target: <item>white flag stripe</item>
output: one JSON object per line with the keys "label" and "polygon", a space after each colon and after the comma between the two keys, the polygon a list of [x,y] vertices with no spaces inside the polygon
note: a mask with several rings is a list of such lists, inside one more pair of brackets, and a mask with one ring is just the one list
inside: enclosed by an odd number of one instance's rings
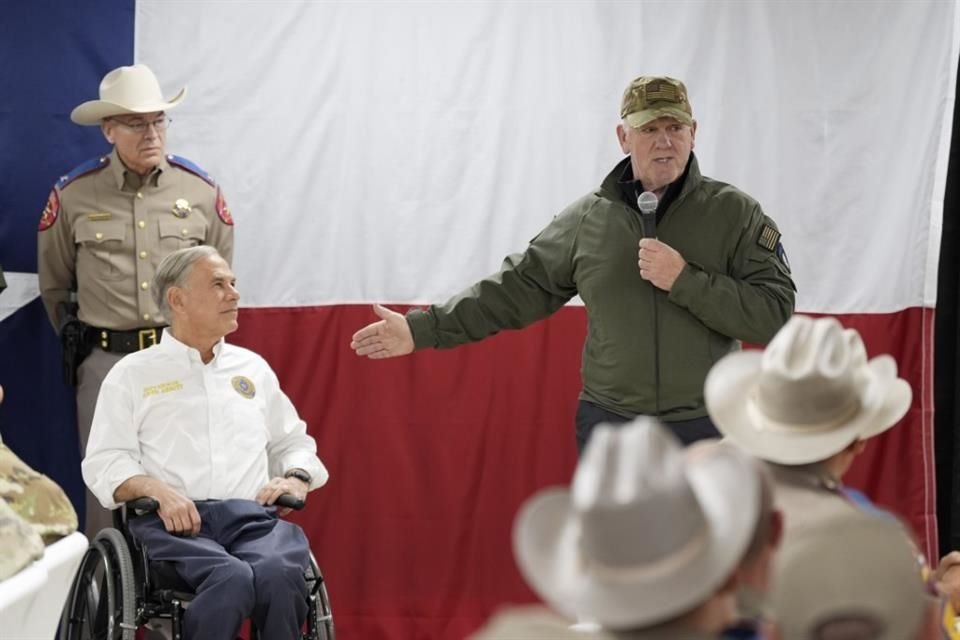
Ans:
{"label": "white flag stripe", "polygon": [[595,187],[622,155],[614,137],[621,91],[632,77],[642,74],[672,74],[687,83],[698,128],[696,148],[704,174],[731,182],[756,197],[779,225],[799,290],[799,310],[832,313],[878,313],[935,304],[935,274],[957,55],[956,2],[879,3],[694,1],[637,3],[544,1],[532,2],[173,2],[138,0],[135,58],[154,67],[169,93],[187,83],[192,91],[173,115],[169,148],[204,165],[223,185],[237,222],[236,266],[245,306],[296,306],[370,302],[419,303],[441,300],[498,267],[504,255],[518,250],[567,204]]}

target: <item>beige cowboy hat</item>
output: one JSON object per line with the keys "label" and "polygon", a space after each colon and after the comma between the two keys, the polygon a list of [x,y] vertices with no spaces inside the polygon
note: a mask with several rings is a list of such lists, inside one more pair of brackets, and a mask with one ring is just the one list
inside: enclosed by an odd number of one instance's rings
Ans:
{"label": "beige cowboy hat", "polygon": [[904,416],[911,404],[912,392],[908,382],[897,377],[897,364],[890,355],[881,355],[868,361],[861,337],[855,330],[845,328],[833,317],[815,319],[795,314],[778,333],[763,352],[749,351],[731,354],[718,361],[708,374],[705,384],[706,406],[713,421],[721,432],[753,455],[770,462],[792,465],[820,462],[838,453],[855,441],[875,436],[890,428]]}
{"label": "beige cowboy hat", "polygon": [[600,425],[594,431],[575,472],[571,489],[548,489],[534,496],[521,508],[514,525],[514,550],[518,565],[530,585],[550,606],[572,619],[586,619],[612,630],[640,628],[670,619],[703,603],[721,586],[741,560],[756,525],[759,508],[760,479],[748,455],[734,447],[723,447],[714,455],[688,460],[676,438],[652,418],[642,417],[623,427]]}
{"label": "beige cowboy hat", "polygon": [[186,86],[171,99],[165,100],[162,95],[158,80],[150,68],[143,64],[137,64],[130,66],[123,66],[106,73],[99,86],[100,99],[85,102],[76,107],[71,113],[71,120],[75,123],[83,125],[98,125],[105,118],[117,115],[149,113],[169,110],[181,102],[187,91]]}
{"label": "beige cowboy hat", "polygon": [[770,602],[770,616],[783,638],[813,638],[829,624],[871,631],[861,636],[887,640],[899,640],[916,637],[925,612],[933,601],[926,593],[915,556],[910,552],[903,526],[892,518],[883,518],[853,510],[804,527],[803,534],[777,552]]}

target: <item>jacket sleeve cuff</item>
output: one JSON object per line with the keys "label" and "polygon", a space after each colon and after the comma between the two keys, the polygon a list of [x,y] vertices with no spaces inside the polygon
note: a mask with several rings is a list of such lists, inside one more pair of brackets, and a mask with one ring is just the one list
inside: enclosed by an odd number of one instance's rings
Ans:
{"label": "jacket sleeve cuff", "polygon": [[429,311],[421,309],[411,309],[405,316],[413,338],[415,350],[426,348],[436,348],[436,338],[432,313]]}
{"label": "jacket sleeve cuff", "polygon": [[687,263],[675,281],[667,297],[676,304],[689,310],[709,283],[709,275],[695,265]]}

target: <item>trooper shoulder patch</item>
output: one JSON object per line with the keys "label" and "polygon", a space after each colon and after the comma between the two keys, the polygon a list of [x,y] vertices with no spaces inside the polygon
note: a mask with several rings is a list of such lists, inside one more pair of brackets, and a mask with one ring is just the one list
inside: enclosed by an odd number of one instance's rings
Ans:
{"label": "trooper shoulder patch", "polygon": [[780,232],[770,225],[764,224],[757,238],[757,244],[763,248],[773,252],[778,244],[781,236]]}
{"label": "trooper shoulder patch", "polygon": [[216,186],[216,182],[214,180],[207,172],[191,161],[185,158],[171,154],[167,156],[168,162],[172,165],[180,168],[199,177],[212,186]]}
{"label": "trooper shoulder patch", "polygon": [[59,199],[56,188],[50,191],[47,202],[40,218],[38,230],[43,231],[52,227],[58,217],[60,208]]}
{"label": "trooper shoulder patch", "polygon": [[232,226],[234,223],[231,213],[223,195],[222,191],[218,186],[217,190],[216,203],[215,208],[219,217],[224,224]]}

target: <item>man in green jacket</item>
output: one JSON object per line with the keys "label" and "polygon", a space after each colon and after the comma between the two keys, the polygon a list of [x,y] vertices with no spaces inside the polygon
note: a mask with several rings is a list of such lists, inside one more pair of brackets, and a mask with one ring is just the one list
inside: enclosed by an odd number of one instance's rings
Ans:
{"label": "man in green jacket", "polygon": [[[426,347],[447,348],[482,339],[505,329],[518,329],[548,316],[579,294],[589,314],[582,364],[583,387],[577,412],[577,443],[580,451],[597,423],[624,423],[638,415],[659,416],[684,443],[718,435],[705,410],[702,383],[714,362],[740,347],[741,340],[765,345],[788,319],[794,310],[795,288],[777,227],[754,199],[732,186],[702,175],[693,152],[696,128],[684,83],[672,78],[643,76],[632,81],[624,93],[617,133],[621,149],[629,156],[616,165],[597,190],[572,203],[532,240],[524,253],[508,256],[499,272],[478,282],[445,303],[402,315],[374,304],[379,320],[354,333],[351,345],[358,355],[378,359],[404,355]],[[645,193],[657,208],[641,221],[639,196]]]}

